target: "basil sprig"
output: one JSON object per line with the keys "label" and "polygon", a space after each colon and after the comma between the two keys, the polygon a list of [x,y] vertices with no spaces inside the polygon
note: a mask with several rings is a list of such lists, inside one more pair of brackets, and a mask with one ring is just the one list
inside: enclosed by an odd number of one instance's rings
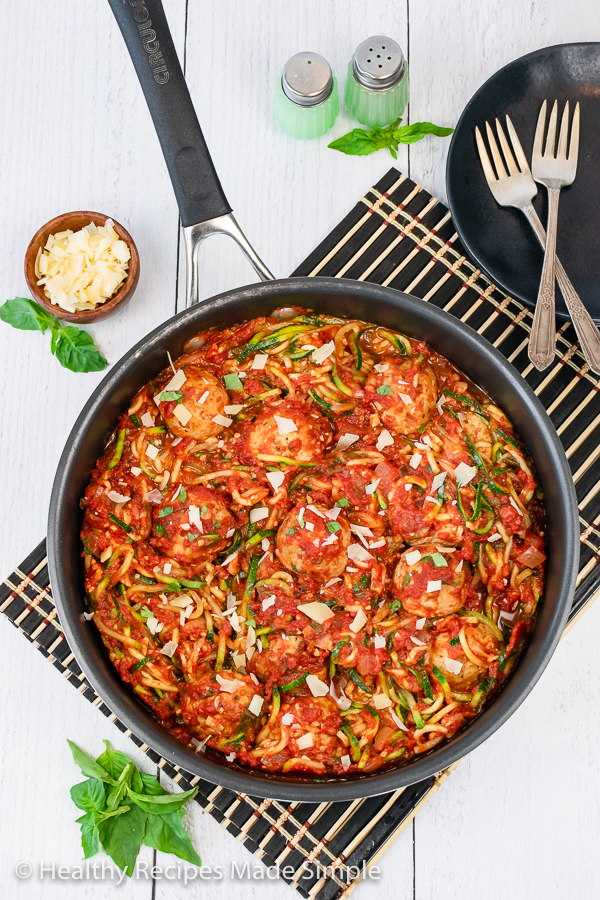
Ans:
{"label": "basil sprig", "polygon": [[412,144],[431,134],[440,137],[445,137],[452,133],[454,129],[441,127],[428,122],[418,122],[411,125],[400,126],[402,120],[399,118],[389,126],[366,129],[355,129],[330,143],[328,147],[350,155],[367,155],[381,149],[388,148],[393,158],[397,160],[397,152],[399,144]]}
{"label": "basil sprig", "polygon": [[80,826],[85,859],[99,852],[100,844],[117,866],[129,876],[133,874],[137,857],[142,844],[167,853],[171,853],[198,866],[202,864],[182,823],[184,814],[183,807],[197,792],[198,788],[178,794],[170,794],[163,789],[154,776],[139,772],[128,756],[116,750],[105,740],[106,749],[95,761],[72,742],[68,741],[75,762],[88,778],[71,788],[72,801],[85,813],[77,821]]}
{"label": "basil sprig", "polygon": [[66,325],[29,298],[17,297],[5,302],[0,308],[0,319],[15,328],[22,330],[51,331],[51,350],[63,367],[75,372],[84,372],[101,371],[108,366],[108,362],[95,347],[92,337],[86,332],[74,326]]}

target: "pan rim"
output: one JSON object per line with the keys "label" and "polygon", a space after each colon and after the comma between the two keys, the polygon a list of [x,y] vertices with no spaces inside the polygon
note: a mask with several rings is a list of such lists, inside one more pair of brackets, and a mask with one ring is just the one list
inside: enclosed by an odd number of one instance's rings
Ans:
{"label": "pan rim", "polygon": [[[576,495],[568,463],[557,434],[540,401],[516,369],[496,349],[469,326],[448,313],[400,291],[374,284],[329,277],[279,279],[234,289],[181,312],[151,331],[118,361],[94,391],[80,413],[64,446],[51,495],[48,528],[48,551],[50,580],[62,627],[75,658],[99,696],[129,729],[166,759],[197,776],[228,789],[272,799],[327,802],[357,799],[390,792],[436,775],[480,745],[512,715],[537,682],[555,650],[567,618],[576,578],[579,549]],[[77,453],[88,429],[122,379],[135,368],[140,359],[184,325],[228,307],[240,306],[257,298],[272,302],[285,293],[296,305],[304,305],[301,298],[334,292],[358,300],[368,298],[375,313],[377,301],[420,320],[421,329],[427,324],[444,332],[444,339],[470,347],[482,362],[501,374],[504,385],[534,419],[558,485],[561,504],[552,514],[563,522],[563,555],[567,561],[558,576],[557,600],[542,633],[537,628],[514,673],[496,699],[463,732],[429,754],[391,770],[351,780],[304,783],[290,781],[249,770],[233,769],[195,753],[175,739],[102,671],[107,661],[100,665],[88,650],[82,600],[70,594],[62,542],[67,507],[66,496]],[[448,349],[439,351],[450,358]]]}

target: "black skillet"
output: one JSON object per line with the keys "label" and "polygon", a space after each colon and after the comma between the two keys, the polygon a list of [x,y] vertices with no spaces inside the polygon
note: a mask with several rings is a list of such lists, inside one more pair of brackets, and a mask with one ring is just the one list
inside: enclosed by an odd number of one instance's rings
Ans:
{"label": "black skillet", "polygon": [[[211,782],[256,796],[318,802],[347,800],[391,791],[425,778],[449,766],[488,738],[514,711],[530,691],[550,659],[565,623],[575,583],[578,555],[578,523],[573,483],[561,444],[541,404],[519,374],[487,341],[452,316],[411,296],[377,285],[332,278],[294,278],[255,284],[222,294],[176,315],[137,344],[113,368],[93,394],[75,424],[60,461],[51,498],[48,534],[49,567],[55,600],[67,640],[88,679],[109,707],[135,734],[171,762]],[[96,628],[84,619],[85,603],[80,539],[81,515],[78,505],[95,463],[131,397],[165,365],[166,351],[177,358],[187,340],[200,330],[212,326],[222,327],[290,305],[377,322],[425,341],[459,367],[507,412],[527,445],[535,463],[549,508],[547,584],[533,637],[510,680],[493,703],[469,727],[450,742],[393,770],[326,781],[294,773],[270,774],[227,763],[222,755],[209,750],[198,754],[169,735],[118,676],[108,658]],[[160,0],[109,0],[124,36],[149,104],[175,188],[184,228],[204,234],[219,227],[230,211],[201,133],[177,59]],[[255,256],[254,263],[266,279],[269,274]]]}

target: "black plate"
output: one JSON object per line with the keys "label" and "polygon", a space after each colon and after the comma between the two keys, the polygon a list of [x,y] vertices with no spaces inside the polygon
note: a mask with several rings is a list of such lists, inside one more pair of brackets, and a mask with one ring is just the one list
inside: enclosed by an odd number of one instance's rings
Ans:
{"label": "black plate", "polygon": [[[600,323],[600,42],[557,45],[533,52],[507,65],[491,77],[476,93],[463,111],[452,139],[447,164],[447,192],[455,226],[468,254],[495,283],[531,308],[535,305],[544,255],[523,215],[519,210],[499,207],[490,192],[483,174],[474,137],[475,125],[483,131],[486,120],[492,125],[495,116],[504,124],[504,115],[510,115],[527,157],[530,161],[537,118],[543,100],[559,101],[559,114],[566,100],[581,103],[581,126],[578,168],[576,181],[561,192],[557,247],[558,254],[575,288],[594,319]],[[547,191],[540,185],[534,204],[544,224],[547,216]],[[568,313],[557,288],[557,316],[565,319]]]}

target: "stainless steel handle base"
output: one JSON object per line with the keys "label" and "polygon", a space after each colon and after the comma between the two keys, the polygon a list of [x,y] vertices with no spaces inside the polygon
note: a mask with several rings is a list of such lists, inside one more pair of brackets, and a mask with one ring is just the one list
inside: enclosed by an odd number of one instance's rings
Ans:
{"label": "stainless steel handle base", "polygon": [[207,238],[216,234],[225,234],[236,241],[262,281],[275,280],[275,277],[265,265],[250,244],[238,224],[232,212],[200,223],[184,227],[183,231],[186,251],[186,307],[199,303],[199,265],[198,260],[200,244]]}

